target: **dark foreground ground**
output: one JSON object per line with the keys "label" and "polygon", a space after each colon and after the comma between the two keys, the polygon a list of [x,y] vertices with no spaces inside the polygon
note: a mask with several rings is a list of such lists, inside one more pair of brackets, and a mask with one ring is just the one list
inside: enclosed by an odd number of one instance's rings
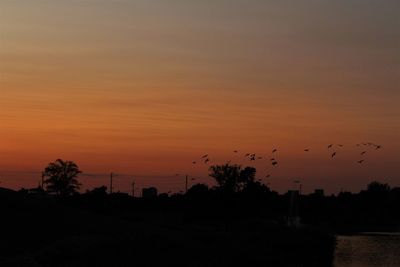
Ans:
{"label": "dark foreground ground", "polygon": [[234,210],[218,208],[211,212],[181,203],[172,207],[170,202],[166,204],[157,200],[143,200],[117,196],[81,196],[64,199],[48,196],[35,196],[11,192],[1,192],[0,197],[1,218],[0,223],[1,236],[0,243],[0,266],[43,266],[47,267],[68,266],[244,266],[297,266],[317,267],[331,266],[335,242],[333,236],[325,232],[307,228],[297,229],[287,228],[281,221],[261,216],[254,216],[250,213],[239,213]]}

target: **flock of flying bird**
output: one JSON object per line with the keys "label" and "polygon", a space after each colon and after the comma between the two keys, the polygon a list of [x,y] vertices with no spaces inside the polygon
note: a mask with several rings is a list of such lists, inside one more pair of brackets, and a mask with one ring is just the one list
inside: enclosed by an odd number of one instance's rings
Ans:
{"label": "flock of flying bird", "polygon": [[[360,143],[355,145],[358,147],[365,147],[372,148],[376,150],[378,150],[382,148],[382,146],[371,142],[367,142],[369,143]],[[337,147],[344,147],[344,145],[340,144],[335,145],[330,143],[327,147],[327,149],[332,151],[331,155],[331,159],[336,157],[338,153],[334,148]],[[258,156],[254,153],[248,153],[244,155],[244,159],[252,161],[261,160],[264,158],[260,156]],[[209,154],[204,154],[200,159],[201,162],[205,164],[209,164],[210,163],[210,159]],[[268,161],[270,161],[272,166],[274,166],[278,165],[278,161],[273,157]],[[368,151],[367,150],[363,150],[360,154],[360,156],[364,156],[366,155]],[[365,162],[365,158],[361,158],[361,159],[356,162],[360,164],[361,164]],[[272,154],[275,154],[279,150],[275,148],[272,150]],[[306,148],[303,152],[310,152],[310,148]],[[233,153],[238,154],[239,152],[238,150],[234,150]],[[192,164],[194,165],[198,163],[198,161],[193,161]],[[270,177],[269,173],[266,177],[266,179]]]}

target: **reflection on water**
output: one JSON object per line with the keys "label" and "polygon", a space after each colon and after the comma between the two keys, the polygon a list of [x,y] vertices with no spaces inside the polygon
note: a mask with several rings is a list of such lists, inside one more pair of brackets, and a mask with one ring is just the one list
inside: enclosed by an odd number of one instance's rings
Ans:
{"label": "reflection on water", "polygon": [[335,257],[334,267],[400,267],[400,234],[369,233],[355,236],[338,236],[338,242]]}

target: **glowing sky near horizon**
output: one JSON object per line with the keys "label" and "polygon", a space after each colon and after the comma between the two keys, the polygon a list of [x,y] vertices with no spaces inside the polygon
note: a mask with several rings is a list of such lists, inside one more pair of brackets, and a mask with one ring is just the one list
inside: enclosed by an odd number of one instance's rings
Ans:
{"label": "glowing sky near horizon", "polygon": [[[85,172],[106,173],[112,171],[134,175],[120,178],[118,188],[127,192],[133,178],[139,186],[156,185],[165,191],[180,191],[184,183],[176,173],[189,174],[200,182],[209,182],[206,165],[190,163],[208,152],[214,164],[230,160],[245,164],[240,157],[252,151],[264,156],[266,160],[256,163],[261,178],[269,172],[272,176],[268,180],[273,188],[282,191],[290,187],[294,179],[301,179],[307,191],[324,186],[330,193],[343,189],[359,190],[372,180],[378,180],[400,186],[400,42],[400,2],[396,0],[299,1],[223,0],[214,1],[174,0],[165,1],[109,0],[2,0],[0,8],[0,186],[15,188],[37,186],[38,177],[27,172],[41,170],[49,162],[58,158],[75,160]],[[357,164],[361,150],[354,145],[360,142],[382,143],[384,149],[367,153],[366,164]],[[83,177],[85,189],[104,183],[106,178]],[[273,147],[278,147],[279,168],[271,168],[268,162]],[[330,143],[346,145],[342,149],[336,148],[339,156],[333,161],[326,147]],[[312,149],[309,153],[302,152],[306,148]],[[232,150],[240,150],[239,157]]]}

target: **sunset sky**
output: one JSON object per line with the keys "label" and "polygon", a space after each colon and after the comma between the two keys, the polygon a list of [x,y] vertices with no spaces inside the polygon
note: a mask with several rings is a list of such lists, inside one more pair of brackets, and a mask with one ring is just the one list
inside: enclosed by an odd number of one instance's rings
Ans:
{"label": "sunset sky", "polygon": [[[350,0],[342,1],[320,0],[272,1],[258,0],[28,0],[1,0],[0,5],[0,187],[18,188],[36,186],[40,178],[39,172],[50,162],[58,158],[73,160],[89,175],[82,177],[83,190],[107,183],[106,173],[113,172],[124,174],[116,178],[115,190],[129,191],[133,179],[139,188],[154,185],[165,191],[181,191],[184,187],[183,173],[196,178],[195,182],[212,182],[207,176],[207,166],[198,159],[208,153],[212,164],[231,161],[242,164],[254,164],[242,159],[245,153],[256,153],[265,158],[255,163],[260,177],[274,189],[283,192],[293,186],[292,180],[301,180],[306,192],[323,187],[329,192],[337,192],[342,189],[358,191],[373,179],[400,186],[400,0]],[[381,150],[359,148],[354,145],[361,142],[373,142],[384,146]],[[272,148],[277,148],[278,167],[272,167],[269,162]],[[332,143],[345,145],[328,150],[327,146]],[[337,158],[331,159],[332,151],[337,151]],[[356,163],[363,157],[367,161],[362,164]],[[359,154],[364,150],[369,150],[364,157]]]}

